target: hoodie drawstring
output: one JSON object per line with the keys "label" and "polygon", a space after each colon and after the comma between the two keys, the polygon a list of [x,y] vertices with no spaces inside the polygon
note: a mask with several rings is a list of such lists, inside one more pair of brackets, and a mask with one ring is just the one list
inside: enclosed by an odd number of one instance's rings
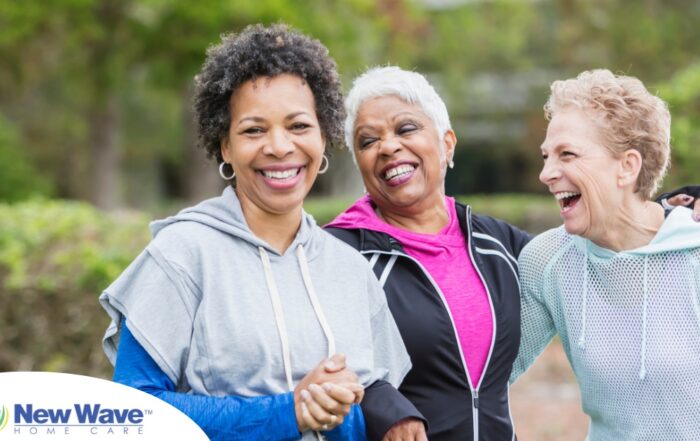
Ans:
{"label": "hoodie drawstring", "polygon": [[[263,265],[267,284],[274,311],[278,332],[282,346],[283,358],[283,366],[289,391],[295,390],[292,377],[290,352],[281,300],[273,277],[271,265],[268,255],[264,248],[258,247]],[[317,318],[322,328],[328,344],[328,358],[335,354],[335,341],[334,336],[324,314],[312,283],[306,257],[302,245],[297,246],[296,253],[305,287]],[[319,441],[324,439],[320,433],[316,432],[316,436]]]}
{"label": "hoodie drawstring", "polygon": [[[277,288],[272,272],[271,264],[267,253],[264,248],[259,247],[260,254],[264,269],[269,294],[271,299],[277,327],[282,347],[284,368],[288,386],[290,390],[294,389],[291,370],[291,361],[289,345],[281,300]],[[330,357],[335,354],[336,348],[334,336],[323,311],[312,283],[307,261],[303,247],[298,245],[296,252],[305,287],[317,318],[322,328],[328,344],[327,356]]]}
{"label": "hoodie drawstring", "polygon": [[588,249],[586,252],[584,261],[583,276],[583,288],[582,301],[581,324],[581,329],[578,344],[579,349],[585,349],[586,339],[586,328],[587,306],[588,276],[589,278],[588,269],[588,262],[589,258]]}
{"label": "hoodie drawstring", "polygon": [[294,386],[292,378],[290,353],[284,317],[281,302],[277,288],[273,278],[271,266],[268,254],[261,246],[259,249],[264,269],[267,284],[275,316],[277,328],[281,343],[283,356],[283,365],[286,379],[289,390],[293,390]]}
{"label": "hoodie drawstring", "polygon": [[643,300],[642,323],[642,335],[641,358],[639,377],[640,380],[644,380],[646,376],[646,357],[647,335],[647,313],[648,281],[648,256],[645,256],[644,261],[643,286]]}
{"label": "hoodie drawstring", "polygon": [[327,355],[329,358],[336,353],[334,336],[323,311],[320,304],[313,285],[310,274],[307,261],[303,248],[300,244],[297,248],[296,252],[302,275],[303,280],[309,297],[315,312],[317,318],[322,328],[328,344],[328,350]]}

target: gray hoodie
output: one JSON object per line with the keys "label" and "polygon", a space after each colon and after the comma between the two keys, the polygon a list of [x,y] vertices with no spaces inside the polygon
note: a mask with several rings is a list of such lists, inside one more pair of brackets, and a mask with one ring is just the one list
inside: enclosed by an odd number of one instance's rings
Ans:
{"label": "gray hoodie", "polygon": [[288,392],[322,359],[336,352],[346,354],[348,367],[354,371],[366,387],[380,378],[397,387],[410,368],[410,362],[398,330],[388,309],[383,292],[365,259],[353,249],[320,229],[310,215],[304,213],[299,231],[285,254],[281,255],[249,229],[234,191],[228,187],[220,197],[207,200],[172,217],[151,223],[153,240],[117,280],[102,293],[100,301],[112,319],[103,339],[104,350],[113,364],[116,356],[116,339],[122,319],[128,317],[130,331],[180,391],[216,396],[233,395],[248,397]]}

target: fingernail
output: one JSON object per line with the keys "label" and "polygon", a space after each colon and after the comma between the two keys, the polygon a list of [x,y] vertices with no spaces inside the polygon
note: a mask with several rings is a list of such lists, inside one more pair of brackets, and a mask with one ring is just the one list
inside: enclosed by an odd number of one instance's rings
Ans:
{"label": "fingernail", "polygon": [[324,383],[322,386],[324,390],[330,392],[332,390],[333,386],[329,383]]}
{"label": "fingernail", "polygon": [[311,384],[307,387],[311,390],[317,392],[319,392],[321,388],[316,384]]}
{"label": "fingernail", "polygon": [[310,399],[310,393],[306,390],[302,390],[301,389],[300,394],[302,398],[302,399],[306,400]]}
{"label": "fingernail", "polygon": [[699,222],[700,222],[700,213],[696,214],[693,214],[693,217],[694,221]]}
{"label": "fingernail", "polygon": [[336,366],[335,362],[332,360],[330,360],[325,363],[326,367],[330,369],[334,369]]}

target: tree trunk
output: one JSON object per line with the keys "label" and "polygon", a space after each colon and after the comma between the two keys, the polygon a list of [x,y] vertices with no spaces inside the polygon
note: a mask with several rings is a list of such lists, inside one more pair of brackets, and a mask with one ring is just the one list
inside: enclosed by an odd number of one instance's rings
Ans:
{"label": "tree trunk", "polygon": [[183,105],[183,126],[184,158],[182,170],[184,189],[184,196],[188,203],[193,203],[219,195],[226,183],[219,176],[215,159],[209,159],[203,149],[197,148],[197,130],[193,115],[192,101],[194,90],[194,85],[190,82],[182,89]]}
{"label": "tree trunk", "polygon": [[103,100],[95,99],[95,105],[88,116],[89,130],[92,183],[90,201],[98,207],[105,210],[113,210],[121,207],[122,203],[120,179],[121,154],[120,135],[121,126],[119,100],[116,93],[112,93]]}

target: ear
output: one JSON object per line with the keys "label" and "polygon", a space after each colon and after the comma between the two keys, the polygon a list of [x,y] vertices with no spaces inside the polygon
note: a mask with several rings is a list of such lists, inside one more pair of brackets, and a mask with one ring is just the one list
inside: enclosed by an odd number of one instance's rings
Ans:
{"label": "ear", "polygon": [[220,152],[224,162],[231,163],[231,151],[230,144],[228,139],[228,135],[220,141]]}
{"label": "ear", "polygon": [[443,140],[445,147],[445,159],[448,164],[453,160],[454,154],[455,149],[457,141],[456,135],[452,129],[448,129],[443,136]]}
{"label": "ear", "polygon": [[635,186],[642,166],[642,157],[640,152],[635,149],[629,149],[623,152],[619,162],[618,183],[621,187],[630,185]]}

